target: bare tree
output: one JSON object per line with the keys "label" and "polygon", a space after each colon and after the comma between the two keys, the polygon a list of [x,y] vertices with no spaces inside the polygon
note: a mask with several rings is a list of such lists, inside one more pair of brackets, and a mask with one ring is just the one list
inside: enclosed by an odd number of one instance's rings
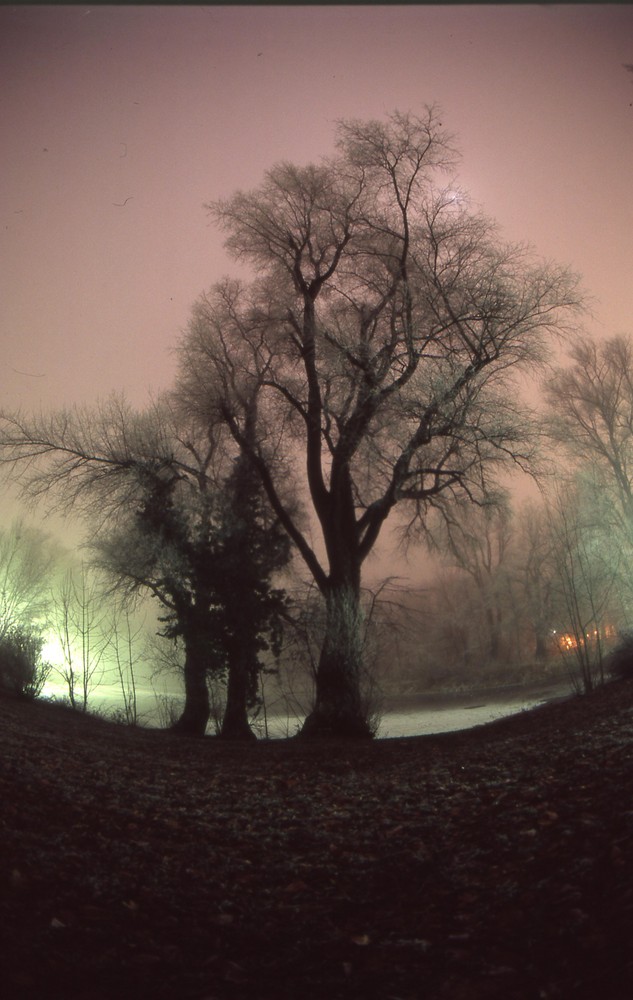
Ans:
{"label": "bare tree", "polygon": [[580,340],[571,351],[571,365],[559,368],[548,381],[546,388],[551,417],[550,433],[560,445],[567,462],[573,461],[582,485],[583,503],[593,508],[592,516],[585,514],[595,537],[598,527],[605,553],[610,550],[617,539],[619,577],[615,584],[621,600],[630,603],[633,597],[633,574],[629,571],[633,554],[633,340],[626,336],[619,336],[597,343],[587,338]]}
{"label": "bare tree", "polygon": [[625,533],[630,536],[633,525],[633,343],[630,337],[618,336],[601,343],[585,338],[578,341],[570,352],[572,364],[558,369],[546,383],[547,397],[553,418],[549,427],[553,435],[562,444],[566,451],[584,463],[590,462],[602,476],[604,485],[612,494],[619,511]]}
{"label": "bare tree", "polygon": [[608,626],[613,627],[613,617],[621,608],[618,586],[622,559],[622,552],[596,504],[597,497],[583,489],[582,479],[567,483],[563,491],[559,488],[549,500],[550,520],[549,526],[555,570],[555,585],[559,592],[559,604],[562,610],[562,653],[573,660],[575,667],[570,673],[572,682],[578,691],[589,692],[605,682],[605,640]]}
{"label": "bare tree", "polygon": [[[456,161],[450,140],[433,108],[422,117],[394,112],[386,121],[343,121],[338,126],[337,156],[317,166],[299,167],[285,163],[271,169],[258,189],[211,205],[214,217],[227,233],[228,251],[257,270],[259,279],[248,287],[227,280],[200,300],[181,348],[180,397],[193,411],[219,414],[258,472],[274,512],[292,540],[324,597],[328,617],[317,670],[316,703],[302,730],[307,735],[368,736],[360,695],[362,618],[360,596],[362,567],[392,510],[399,505],[413,527],[424,520],[429,509],[464,497],[482,502],[494,490],[496,473],[510,462],[528,464],[533,450],[529,417],[520,403],[515,378],[541,361],[549,333],[562,329],[567,311],[579,303],[575,280],[563,269],[533,263],[525,248],[503,244],[490,221],[470,211],[455,187],[441,188],[436,179]],[[245,437],[245,400],[257,395],[257,435],[250,443]],[[309,528],[297,517],[296,497],[306,500],[312,517]],[[295,506],[288,503],[288,483]]]}
{"label": "bare tree", "polygon": [[[92,408],[77,408],[31,417],[21,414],[3,413],[0,440],[2,462],[28,501],[41,501],[84,516],[91,526],[93,543],[100,549],[103,561],[108,554],[110,568],[130,590],[145,586],[161,601],[163,594],[143,572],[155,563],[156,552],[169,552],[158,537],[133,540],[136,544],[116,547],[115,540],[124,540],[129,527],[127,516],[140,508],[151,516],[153,500],[158,514],[161,494],[172,488],[175,482],[206,490],[206,472],[216,445],[212,435],[203,449],[191,452],[181,438],[174,439],[170,410],[160,401],[138,414],[120,397],[114,396]],[[209,658],[203,642],[192,639],[185,678],[187,725],[203,733],[208,717],[208,704],[205,676]],[[197,615],[191,614],[187,620],[192,629],[197,623]],[[70,648],[70,628],[65,644]]]}
{"label": "bare tree", "polygon": [[29,526],[19,517],[7,528],[0,531],[0,687],[30,697],[38,697],[51,671],[51,665],[42,660],[44,633],[51,620],[52,605],[50,593],[53,579],[58,570],[59,551],[48,536],[38,529]]}
{"label": "bare tree", "polygon": [[79,568],[69,570],[54,596],[54,627],[63,655],[63,663],[54,669],[65,683],[70,703],[74,708],[86,713],[91,692],[101,683],[104,673],[104,654],[110,638],[103,598],[103,591],[94,575],[83,562]]}
{"label": "bare tree", "polygon": [[475,584],[479,598],[486,629],[487,638],[485,654],[493,661],[498,660],[502,652],[502,639],[504,620],[508,607],[508,596],[510,588],[509,553],[513,530],[510,511],[506,506],[476,506],[455,503],[453,511],[447,511],[428,534],[431,548],[449,559],[453,566],[465,572]]}
{"label": "bare tree", "polygon": [[431,673],[431,680],[446,683],[451,674],[467,674],[467,682],[477,681],[477,674],[483,658],[481,652],[483,648],[480,597],[468,576],[454,569],[441,569],[435,576],[433,588],[428,600],[425,641],[426,667]]}
{"label": "bare tree", "polygon": [[141,413],[133,411],[121,398],[113,397],[94,409],[66,411],[30,418],[17,414],[4,414],[0,434],[1,455],[30,499],[43,498],[84,514],[93,529],[91,545],[97,564],[114,578],[122,595],[144,590],[161,602],[166,633],[182,639],[185,650],[185,707],[175,729],[186,734],[203,735],[210,715],[207,674],[228,671],[229,691],[225,737],[243,738],[250,735],[246,714],[259,652],[274,636],[276,615],[283,603],[282,594],[271,585],[270,575],[288,560],[288,544],[266,505],[258,504],[252,473],[242,467],[234,443],[227,453],[219,429],[208,421],[187,421],[163,398]]}
{"label": "bare tree", "polygon": [[544,504],[538,505],[530,501],[521,507],[516,516],[516,542],[514,560],[521,598],[523,617],[533,637],[533,656],[536,661],[543,662],[549,656],[551,631],[556,617],[555,592],[555,569],[553,540],[549,525],[549,517]]}
{"label": "bare tree", "polygon": [[30,527],[19,517],[8,529],[0,530],[0,637],[16,627],[41,627],[45,625],[50,614],[51,602],[50,594],[53,576],[57,570],[58,554],[49,537],[38,529]]}
{"label": "bare tree", "polygon": [[137,726],[140,720],[137,693],[137,682],[138,666],[141,659],[140,641],[146,639],[142,623],[135,622],[129,608],[116,608],[111,616],[109,632],[108,651],[114,664],[123,704],[122,718],[128,725]]}

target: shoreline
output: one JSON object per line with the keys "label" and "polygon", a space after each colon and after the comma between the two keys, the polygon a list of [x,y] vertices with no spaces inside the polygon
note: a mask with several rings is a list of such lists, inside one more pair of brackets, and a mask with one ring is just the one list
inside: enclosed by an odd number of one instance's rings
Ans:
{"label": "shoreline", "polygon": [[453,691],[424,692],[391,696],[385,695],[383,699],[383,715],[399,712],[421,710],[473,709],[501,703],[515,704],[525,701],[539,701],[546,702],[564,700],[575,696],[570,681],[558,679],[551,682],[507,685],[474,689],[468,692]]}

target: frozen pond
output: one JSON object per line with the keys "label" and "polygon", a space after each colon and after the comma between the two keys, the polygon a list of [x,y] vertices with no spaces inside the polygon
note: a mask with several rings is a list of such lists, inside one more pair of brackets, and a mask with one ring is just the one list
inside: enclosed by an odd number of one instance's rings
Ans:
{"label": "frozen pond", "polygon": [[[569,685],[475,693],[470,695],[429,695],[400,699],[385,707],[379,725],[378,738],[391,738],[432,734],[467,729],[532,708],[547,701],[570,695]],[[303,723],[303,717],[296,715],[276,715],[271,713],[266,720],[266,728],[262,716],[253,725],[259,737],[282,738],[295,735]],[[142,724],[152,726],[167,724],[167,719],[159,713],[154,692],[141,689],[138,693],[138,707]],[[90,698],[90,709],[107,715],[121,707],[120,690],[100,688]],[[183,698],[170,694],[169,699],[177,712],[182,708]],[[64,692],[57,688],[45,693],[60,696]]]}
{"label": "frozen pond", "polygon": [[[391,707],[385,707],[378,730],[378,738],[390,738],[434,734],[471,728],[532,708],[556,698],[567,697],[570,693],[569,684],[560,684],[555,686],[529,689],[476,693],[471,696],[459,695],[431,695],[399,700]],[[291,718],[270,716],[268,720],[268,733],[270,737],[277,738],[292,735],[297,731],[303,720],[298,717]]]}
{"label": "frozen pond", "polygon": [[527,698],[516,700],[486,702],[484,698],[474,698],[471,703],[454,707],[433,707],[413,708],[402,711],[388,711],[383,715],[378,732],[378,738],[389,738],[440,733],[467,729],[535,707],[549,699],[543,698]]}

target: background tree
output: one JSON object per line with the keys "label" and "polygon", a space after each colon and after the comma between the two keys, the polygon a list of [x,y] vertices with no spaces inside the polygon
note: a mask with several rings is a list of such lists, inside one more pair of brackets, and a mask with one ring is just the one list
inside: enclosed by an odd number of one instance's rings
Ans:
{"label": "background tree", "polygon": [[555,571],[555,584],[564,627],[557,632],[563,632],[561,652],[576,664],[570,672],[577,690],[587,693],[605,682],[605,657],[608,647],[605,641],[615,630],[615,625],[622,622],[623,612],[619,583],[621,576],[622,551],[608,523],[608,511],[600,509],[599,498],[595,491],[587,488],[587,482],[578,477],[574,483],[568,483],[549,498],[549,527]]}
{"label": "background tree", "polygon": [[584,466],[591,465],[594,482],[601,478],[601,487],[609,493],[618,513],[623,537],[632,538],[633,516],[633,344],[630,337],[620,336],[598,343],[583,337],[570,349],[571,365],[559,367],[546,384],[546,393],[551,415],[550,432],[555,440],[563,446],[565,452]]}
{"label": "background tree", "polygon": [[225,712],[220,735],[229,738],[248,738],[252,735],[246,711],[256,705],[259,673],[265,668],[260,654],[271,651],[277,658],[280,654],[283,635],[283,621],[288,603],[284,591],[271,585],[272,575],[284,569],[290,558],[288,538],[275,520],[272,524],[265,505],[261,483],[247,457],[241,453],[235,460],[233,469],[225,484],[220,524],[221,545],[218,555],[218,591],[221,597],[223,647],[229,664]]}
{"label": "background tree", "polygon": [[516,527],[514,563],[522,612],[520,624],[532,635],[532,655],[537,662],[544,662],[548,658],[551,646],[551,632],[557,616],[555,597],[555,569],[553,540],[549,525],[549,518],[545,505],[527,501],[519,510],[516,516]]}
{"label": "background tree", "polygon": [[[256,269],[260,277],[248,287],[226,280],[199,302],[181,349],[180,395],[195,413],[219,413],[259,474],[270,504],[306,564],[324,599],[327,623],[317,670],[315,707],[303,726],[306,735],[363,736],[370,732],[361,705],[361,571],[394,507],[405,507],[411,526],[424,521],[429,509],[467,498],[483,501],[495,490],[495,474],[510,462],[528,463],[531,455],[530,418],[520,404],[514,378],[541,361],[548,334],[561,328],[567,310],[579,303],[574,281],[564,269],[533,264],[524,248],[502,244],[492,223],[469,210],[454,186],[444,190],[435,183],[439,173],[455,163],[451,140],[432,108],[422,117],[394,112],[385,122],[339,122],[336,157],[316,166],[278,165],[268,172],[259,188],[211,205],[214,216],[227,233],[227,250]],[[309,530],[319,529],[316,542],[285,500],[289,477],[314,516]],[[258,391],[258,430],[252,442],[246,440],[244,400]]]}
{"label": "background tree", "polygon": [[481,606],[481,616],[485,622],[486,640],[484,655],[492,661],[498,660],[502,653],[507,656],[508,650],[502,648],[503,631],[508,614],[511,579],[509,568],[510,546],[513,532],[510,509],[504,505],[475,507],[471,504],[455,504],[453,509],[445,513],[429,531],[428,536],[431,549],[448,558],[452,565],[466,573],[474,583]]}
{"label": "background tree", "polygon": [[52,608],[51,588],[58,569],[59,550],[45,533],[29,525],[19,517],[7,528],[0,531],[0,687],[13,693],[34,697],[40,694],[51,671],[51,666],[42,659],[45,627],[50,624]]}
{"label": "background tree", "polygon": [[182,464],[171,462],[164,475],[147,482],[145,500],[123,526],[105,536],[98,546],[102,566],[134,592],[140,587],[150,591],[163,605],[163,635],[182,640],[185,651],[184,673],[186,694],[185,709],[175,728],[185,733],[202,734],[210,716],[208,676],[226,677],[226,701],[220,736],[232,739],[254,738],[248,720],[248,709],[255,703],[261,651],[278,648],[279,622],[285,603],[283,592],[271,586],[271,576],[285,565],[290,554],[287,542],[262,503],[261,486],[239,455],[230,474],[221,480],[212,465],[213,452],[200,452],[189,437],[186,444],[191,456],[187,462],[203,474],[195,480],[185,475]]}
{"label": "background tree", "polygon": [[59,551],[48,536],[38,529],[28,526],[22,518],[17,518],[8,529],[0,530],[0,637],[16,628],[42,628],[49,620],[51,608],[51,589],[54,577],[58,570]]}
{"label": "background tree", "polygon": [[77,569],[69,569],[53,597],[53,627],[63,655],[63,662],[54,669],[65,684],[70,705],[75,709],[86,713],[91,693],[99,686],[104,674],[104,655],[110,640],[110,631],[102,588],[94,575],[83,562]]}
{"label": "background tree", "polygon": [[[630,570],[633,553],[633,343],[629,336],[617,336],[602,342],[595,342],[588,338],[579,340],[570,351],[571,364],[559,367],[545,385],[551,418],[548,429],[568,465],[571,459],[576,471],[576,493],[583,501],[582,524],[587,523],[588,538],[583,544],[592,550],[598,547],[609,560],[608,575],[619,574],[610,587],[624,609],[630,607],[633,596],[633,575]],[[626,619],[627,611],[623,609],[621,616]]]}
{"label": "background tree", "polygon": [[123,704],[122,710],[119,714],[125,723],[132,726],[138,725],[140,721],[137,692],[137,677],[145,636],[142,623],[135,622],[129,607],[116,608],[110,618],[108,650],[113,660]]}

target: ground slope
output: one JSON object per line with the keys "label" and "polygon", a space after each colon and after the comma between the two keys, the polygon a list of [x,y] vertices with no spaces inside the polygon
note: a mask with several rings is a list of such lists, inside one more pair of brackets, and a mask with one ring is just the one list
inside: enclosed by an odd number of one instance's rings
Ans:
{"label": "ground slope", "polygon": [[591,697],[551,705],[468,732],[353,745],[279,742],[242,747],[118,727],[47,706],[0,699],[0,990],[8,999],[112,1000],[130,997],[164,1000],[357,1000],[485,1000],[544,1000],[584,998],[616,1000],[633,997],[633,682],[619,682]]}

